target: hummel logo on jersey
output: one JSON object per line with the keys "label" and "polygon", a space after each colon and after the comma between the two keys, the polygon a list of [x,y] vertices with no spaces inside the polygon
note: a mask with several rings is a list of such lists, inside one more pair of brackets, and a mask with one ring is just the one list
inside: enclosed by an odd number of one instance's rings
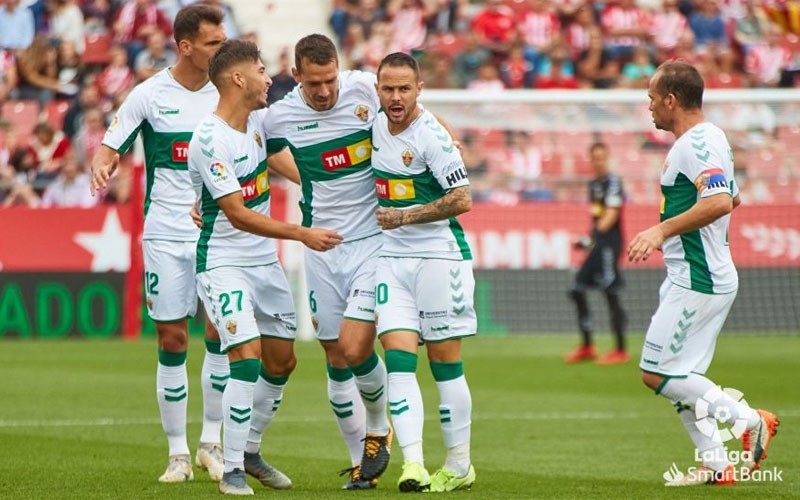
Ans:
{"label": "hummel logo on jersey", "polygon": [[250,157],[247,155],[245,155],[239,158],[235,158],[234,161],[235,164],[238,163],[245,161]]}
{"label": "hummel logo on jersey", "polygon": [[180,110],[176,109],[159,109],[159,114],[162,115],[176,115],[180,113]]}
{"label": "hummel logo on jersey", "polygon": [[319,123],[318,122],[314,122],[314,123],[306,125],[301,125],[297,126],[297,130],[299,131],[303,131],[320,128],[319,127]]}

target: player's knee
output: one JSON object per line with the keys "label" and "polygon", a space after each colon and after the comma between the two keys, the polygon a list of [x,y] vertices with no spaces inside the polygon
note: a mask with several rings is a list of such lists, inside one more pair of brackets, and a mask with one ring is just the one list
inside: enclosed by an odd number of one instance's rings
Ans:
{"label": "player's knee", "polygon": [[663,380],[662,376],[656,374],[642,371],[642,380],[645,386],[655,391],[660,385]]}
{"label": "player's knee", "polygon": [[343,347],[343,355],[348,366],[356,366],[361,364],[367,360],[373,352],[374,348],[372,344],[366,344],[352,343]]}
{"label": "player's knee", "polygon": [[266,372],[275,377],[288,377],[294,370],[297,364],[297,360],[295,355],[292,352],[291,354],[284,356],[279,359],[272,358],[264,360],[263,364]]}
{"label": "player's knee", "polygon": [[188,335],[184,323],[156,323],[156,327],[158,340],[159,348],[167,352],[182,352],[187,350],[188,344]]}

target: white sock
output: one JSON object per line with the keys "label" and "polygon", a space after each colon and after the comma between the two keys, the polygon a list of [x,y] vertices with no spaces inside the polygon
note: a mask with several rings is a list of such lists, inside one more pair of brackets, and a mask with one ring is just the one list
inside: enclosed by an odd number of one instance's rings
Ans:
{"label": "white sock", "polygon": [[229,378],[229,363],[226,355],[218,354],[220,342],[216,342],[216,354],[206,350],[201,375],[201,384],[203,396],[203,422],[200,440],[201,443],[220,443],[220,433],[222,425],[222,398],[224,390]]}
{"label": "white sock", "polygon": [[374,351],[371,357],[361,365],[351,368],[355,376],[355,382],[359,392],[366,411],[366,432],[382,435],[388,434],[390,425],[386,410],[387,400],[386,388],[387,380],[386,366],[380,357]]}
{"label": "white sock", "polygon": [[189,451],[186,434],[186,430],[188,394],[188,383],[185,360],[186,353],[177,354],[160,352],[158,357],[167,356],[183,357],[183,363],[176,365],[166,365],[159,362],[157,370],[157,397],[163,430],[167,437],[169,449],[169,456],[180,455],[189,455]]}
{"label": "white sock", "polygon": [[414,372],[389,372],[388,377],[388,398],[392,422],[397,440],[402,450],[404,459],[419,463],[424,464],[422,451],[424,416],[423,400],[418,382]]}
{"label": "white sock", "polygon": [[436,383],[440,394],[440,404],[439,409],[441,426],[444,439],[444,443],[448,450],[445,466],[461,477],[465,476],[469,470],[470,460],[469,448],[471,433],[471,414],[472,404],[471,395],[465,378],[462,374],[458,378]]}
{"label": "white sock", "polygon": [[248,358],[231,363],[231,377],[226,386],[222,399],[224,423],[223,428],[223,448],[225,468],[225,472],[230,472],[237,468],[244,470],[244,451],[250,426],[255,385],[261,364],[260,360]]}
{"label": "white sock", "polygon": [[366,434],[365,415],[366,411],[355,382],[352,376],[348,380],[339,381],[332,379],[329,374],[327,387],[329,402],[334,413],[341,434],[344,439],[350,454],[352,465],[360,464],[363,451],[363,440]]}
{"label": "white sock", "polygon": [[[721,442],[717,442],[699,430],[694,412],[690,410],[685,409],[680,411],[678,415],[690,437],[698,454],[703,460],[703,464],[715,471],[723,471],[730,462],[727,460],[727,456]],[[712,417],[705,417],[708,422],[706,425],[717,425]]]}
{"label": "white sock", "polygon": [[[751,429],[760,423],[760,418],[757,412],[745,404],[736,401],[723,391],[710,380],[702,375],[691,373],[686,378],[670,378],[661,389],[661,395],[673,401],[679,402],[694,411],[697,402],[701,399],[708,404],[707,411],[709,415],[728,416],[731,417],[720,420],[732,425],[737,419],[742,418],[747,420],[747,429]],[[728,407],[728,412],[716,412],[723,406]]]}
{"label": "white sock", "polygon": [[263,434],[273,419],[281,403],[286,382],[287,377],[272,377],[265,373],[263,369],[255,385],[253,409],[249,433],[245,449],[246,453],[259,453]]}

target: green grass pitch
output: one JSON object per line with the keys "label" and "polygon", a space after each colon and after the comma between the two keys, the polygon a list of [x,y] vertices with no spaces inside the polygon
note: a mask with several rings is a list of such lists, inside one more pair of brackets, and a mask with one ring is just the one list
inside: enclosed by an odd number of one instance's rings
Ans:
{"label": "green grass pitch", "polygon": [[[731,487],[695,487],[690,490],[664,488],[662,475],[674,462],[684,471],[693,464],[693,448],[670,404],[642,386],[635,361],[625,366],[564,365],[559,358],[577,342],[577,336],[488,337],[465,340],[465,367],[473,398],[472,456],[478,478],[473,490],[448,494],[454,498],[495,499],[522,498],[800,498],[800,391],[798,387],[800,337],[721,337],[708,376],[718,383],[741,390],[751,405],[773,409],[783,421],[763,467],[781,469],[783,482],[741,483]],[[167,448],[158,419],[154,385],[156,354],[154,340],[131,342],[114,341],[0,342],[2,385],[0,403],[0,499],[187,499],[220,498],[215,485],[196,467],[194,482],[163,486],[156,481],[166,465]],[[288,386],[283,404],[263,443],[266,458],[293,478],[295,489],[283,492],[267,491],[250,478],[257,497],[294,499],[395,498],[402,496],[394,486],[402,463],[400,450],[395,448],[392,461],[377,490],[352,492],[338,490],[344,481],[335,473],[350,464],[327,402],[322,351],[315,343],[297,342],[299,365]],[[426,407],[425,440],[426,465],[432,471],[442,464],[444,453],[437,415],[438,397],[423,355],[419,371]],[[202,343],[193,339],[189,359],[190,379],[189,438],[192,449],[200,436],[201,403],[198,378],[202,356]],[[638,353],[643,338],[632,337],[632,352]]]}

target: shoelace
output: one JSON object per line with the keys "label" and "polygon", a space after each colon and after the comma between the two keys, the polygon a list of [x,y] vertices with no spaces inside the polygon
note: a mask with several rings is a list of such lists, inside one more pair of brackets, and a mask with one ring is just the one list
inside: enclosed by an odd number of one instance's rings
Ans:
{"label": "shoelace", "polygon": [[365,455],[370,458],[375,458],[378,454],[380,449],[382,438],[377,436],[368,436],[364,438],[365,444]]}
{"label": "shoelace", "polygon": [[352,481],[356,481],[360,480],[360,464],[352,467],[341,470],[338,474],[340,476],[350,475]]}

